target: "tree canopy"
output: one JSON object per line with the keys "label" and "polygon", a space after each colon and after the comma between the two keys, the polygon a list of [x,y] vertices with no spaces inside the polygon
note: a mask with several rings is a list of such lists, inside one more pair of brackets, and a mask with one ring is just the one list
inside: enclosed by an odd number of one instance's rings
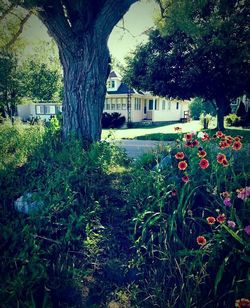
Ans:
{"label": "tree canopy", "polygon": [[246,93],[250,92],[249,78],[250,72],[250,48],[249,13],[250,8],[246,1],[235,1],[214,0],[194,1],[181,0],[177,1],[158,1],[161,5],[161,11],[162,15],[156,30],[151,31],[148,42],[138,47],[134,54],[128,60],[128,66],[125,73],[127,79],[135,87],[151,91],[158,95],[186,98],[198,96],[208,100],[212,100],[217,104],[219,119],[219,128],[223,128],[223,117],[231,100]]}

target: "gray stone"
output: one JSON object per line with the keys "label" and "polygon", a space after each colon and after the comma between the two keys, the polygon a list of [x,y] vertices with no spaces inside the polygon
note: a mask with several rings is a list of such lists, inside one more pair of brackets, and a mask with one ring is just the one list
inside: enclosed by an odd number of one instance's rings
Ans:
{"label": "gray stone", "polygon": [[14,202],[14,206],[17,211],[23,213],[27,214],[31,214],[37,211],[42,208],[44,204],[43,203],[42,201],[37,201],[33,200],[33,194],[31,193],[26,193],[20,197]]}

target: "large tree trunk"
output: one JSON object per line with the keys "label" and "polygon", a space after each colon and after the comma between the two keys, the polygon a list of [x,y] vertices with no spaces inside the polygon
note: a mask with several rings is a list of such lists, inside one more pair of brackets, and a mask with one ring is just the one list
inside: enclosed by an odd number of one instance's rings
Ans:
{"label": "large tree trunk", "polygon": [[76,45],[73,53],[70,53],[60,48],[60,56],[63,67],[64,75],[64,90],[63,113],[63,135],[66,136],[73,133],[86,144],[91,142],[100,140],[101,134],[101,119],[106,92],[106,83],[110,57],[106,42],[104,42],[99,38],[91,33],[88,34],[86,34],[80,46],[75,42],[71,43]]}
{"label": "large tree trunk", "polygon": [[227,103],[226,98],[222,97],[220,97],[216,99],[217,111],[217,130],[223,131],[225,129],[224,124],[224,118],[227,107]]}

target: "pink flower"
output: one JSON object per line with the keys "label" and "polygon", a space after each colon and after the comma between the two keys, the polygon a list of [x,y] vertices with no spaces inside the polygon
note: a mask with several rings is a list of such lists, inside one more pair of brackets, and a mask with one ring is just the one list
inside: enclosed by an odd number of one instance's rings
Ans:
{"label": "pink flower", "polygon": [[250,235],[250,225],[249,225],[245,227],[244,230],[247,235]]}
{"label": "pink flower", "polygon": [[250,187],[246,187],[246,197],[250,197]]}
{"label": "pink flower", "polygon": [[223,202],[225,206],[230,207],[232,205],[231,200],[230,198],[225,198]]}
{"label": "pink flower", "polygon": [[237,224],[233,221],[228,220],[227,223],[230,228],[234,229],[236,225]]}

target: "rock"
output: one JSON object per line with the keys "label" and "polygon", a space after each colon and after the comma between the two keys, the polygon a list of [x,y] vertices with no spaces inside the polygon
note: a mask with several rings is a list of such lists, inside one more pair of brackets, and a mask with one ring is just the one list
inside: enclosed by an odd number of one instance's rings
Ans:
{"label": "rock", "polygon": [[26,193],[20,197],[14,202],[14,206],[17,211],[23,213],[27,214],[31,214],[42,208],[44,204],[43,203],[42,201],[35,201],[32,199],[33,195],[32,193]]}

